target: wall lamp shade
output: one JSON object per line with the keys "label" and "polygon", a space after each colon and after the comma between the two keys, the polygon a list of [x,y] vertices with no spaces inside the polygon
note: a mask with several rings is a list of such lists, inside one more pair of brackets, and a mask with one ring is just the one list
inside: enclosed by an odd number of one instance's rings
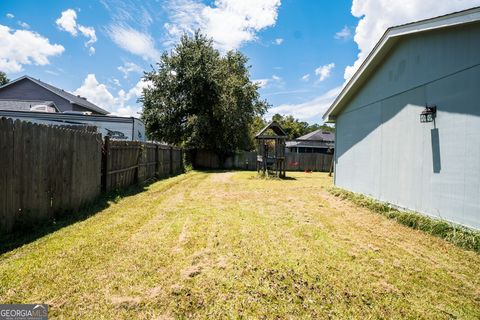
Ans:
{"label": "wall lamp shade", "polygon": [[423,123],[432,122],[435,120],[436,114],[436,110],[437,110],[436,106],[426,106],[425,108],[420,115],[420,122]]}

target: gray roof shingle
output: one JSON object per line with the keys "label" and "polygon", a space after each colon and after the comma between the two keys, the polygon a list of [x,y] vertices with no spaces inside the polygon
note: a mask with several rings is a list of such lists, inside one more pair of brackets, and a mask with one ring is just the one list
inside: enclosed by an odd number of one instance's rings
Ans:
{"label": "gray roof shingle", "polygon": [[83,97],[77,96],[62,89],[56,87],[47,83],[43,82],[38,79],[35,79],[29,76],[25,75],[6,84],[0,87],[0,89],[14,84],[19,81],[27,79],[42,87],[59,96],[67,100],[72,104],[76,104],[77,105],[85,108],[91,111],[105,115],[110,113],[89,101]]}
{"label": "gray roof shingle", "polygon": [[71,103],[76,104],[96,112],[102,114],[108,114],[109,112],[101,108],[89,101],[85,98],[77,96],[68,92],[41,81],[28,76],[24,77],[38,84],[39,85],[44,87],[54,93],[70,101]]}
{"label": "gray roof shingle", "polygon": [[335,139],[335,135],[334,132],[330,132],[324,131],[321,129],[314,131],[298,138],[294,140],[301,140],[320,141],[332,141],[332,143]]}

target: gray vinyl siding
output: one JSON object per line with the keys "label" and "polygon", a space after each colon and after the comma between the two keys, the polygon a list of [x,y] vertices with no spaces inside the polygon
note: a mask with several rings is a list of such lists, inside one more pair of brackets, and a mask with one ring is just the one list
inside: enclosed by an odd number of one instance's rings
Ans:
{"label": "gray vinyl siding", "polygon": [[[337,186],[370,196],[399,206],[476,228],[480,227],[480,25],[474,24],[440,31],[426,32],[411,36],[398,43],[366,84],[339,115],[336,122],[336,171],[335,182]],[[426,104],[438,107],[436,123],[420,123],[419,116]]]}

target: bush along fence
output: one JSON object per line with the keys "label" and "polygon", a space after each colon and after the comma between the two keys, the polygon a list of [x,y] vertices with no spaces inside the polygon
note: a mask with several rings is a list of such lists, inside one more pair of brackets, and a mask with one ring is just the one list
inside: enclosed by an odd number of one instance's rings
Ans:
{"label": "bush along fence", "polygon": [[[256,152],[239,152],[222,158],[213,152],[204,150],[189,150],[188,155],[192,164],[195,169],[232,169],[257,170],[256,166],[257,156]],[[286,152],[286,171],[303,171],[307,170],[312,171],[329,172],[333,156],[332,154],[309,153],[290,153]]]}
{"label": "bush along fence", "polygon": [[100,134],[74,129],[41,125],[1,118],[0,123],[0,234],[10,232],[14,229],[33,227],[42,222],[66,215],[70,212],[77,210],[96,199],[101,193],[139,183],[155,177],[161,178],[181,173],[183,169],[183,150],[159,144],[107,140],[103,141]]}

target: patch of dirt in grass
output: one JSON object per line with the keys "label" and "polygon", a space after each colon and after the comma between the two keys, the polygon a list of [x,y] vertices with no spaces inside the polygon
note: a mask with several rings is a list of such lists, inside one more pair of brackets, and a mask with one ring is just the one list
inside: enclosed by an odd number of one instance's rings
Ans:
{"label": "patch of dirt in grass", "polygon": [[149,291],[148,297],[150,298],[154,298],[161,295],[163,291],[163,287],[162,286],[158,286],[153,288]]}
{"label": "patch of dirt in grass", "polygon": [[185,278],[192,278],[199,275],[207,269],[209,269],[212,267],[212,263],[210,259],[211,249],[206,248],[199,251],[195,252],[192,256],[191,266],[188,267],[182,270],[181,275]]}
{"label": "patch of dirt in grass", "polygon": [[171,250],[174,252],[180,252],[182,249],[182,247],[185,243],[188,235],[188,231],[189,219],[187,219],[184,223],[182,229],[182,230],[178,238],[177,245]]}
{"label": "patch of dirt in grass", "polygon": [[161,315],[153,319],[160,320],[171,320],[175,319],[175,318],[169,315]]}
{"label": "patch of dirt in grass", "polygon": [[210,182],[221,183],[228,183],[231,179],[234,174],[234,172],[223,172],[221,173],[216,173],[212,174],[210,180],[212,181]]}
{"label": "patch of dirt in grass", "polygon": [[222,256],[218,258],[216,263],[215,266],[216,268],[224,270],[225,269],[227,269],[228,265],[228,261],[226,257]]}
{"label": "patch of dirt in grass", "polygon": [[203,270],[203,267],[200,265],[193,265],[184,269],[181,273],[184,278],[192,278],[196,276],[201,274]]}
{"label": "patch of dirt in grass", "polygon": [[141,298],[139,297],[127,297],[115,296],[117,297],[113,297],[110,299],[113,304],[122,307],[134,307],[140,304],[141,300]]}

